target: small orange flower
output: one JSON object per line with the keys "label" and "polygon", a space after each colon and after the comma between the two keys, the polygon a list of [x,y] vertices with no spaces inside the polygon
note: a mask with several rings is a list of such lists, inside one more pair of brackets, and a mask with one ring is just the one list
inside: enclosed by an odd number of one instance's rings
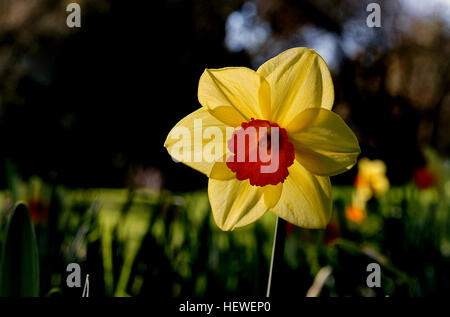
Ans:
{"label": "small orange flower", "polygon": [[346,215],[347,218],[352,221],[357,223],[361,223],[365,218],[366,217],[366,213],[364,209],[358,207],[353,205],[351,205],[347,207],[345,211]]}

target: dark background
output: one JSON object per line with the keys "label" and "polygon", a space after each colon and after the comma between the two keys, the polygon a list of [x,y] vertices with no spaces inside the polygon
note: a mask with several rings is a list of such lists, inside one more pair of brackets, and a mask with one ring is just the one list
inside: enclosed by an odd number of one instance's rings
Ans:
{"label": "dark background", "polygon": [[[180,119],[200,106],[196,98],[198,80],[204,69],[231,66],[246,66],[255,68],[267,59],[290,47],[299,46],[323,46],[330,37],[334,44],[331,55],[336,98],[334,110],[340,114],[358,135],[363,156],[382,159],[387,163],[389,179],[395,184],[409,181],[414,169],[424,164],[420,148],[430,144],[446,156],[450,153],[449,127],[450,122],[449,67],[449,24],[442,17],[414,15],[404,7],[404,1],[380,1],[382,28],[369,28],[365,25],[367,1],[319,1],[259,0],[243,6],[244,1],[100,1],[80,1],[82,12],[82,28],[69,29],[65,24],[65,3],[58,1],[17,1],[1,0],[0,15],[0,166],[8,159],[14,163],[24,178],[34,175],[71,187],[121,187],[133,184],[136,172],[149,169],[161,172],[165,187],[176,191],[206,187],[206,179],[203,175],[172,161],[163,146],[166,135]],[[262,25],[269,32],[262,44],[246,47],[227,47],[227,20],[233,12],[242,15],[248,30]],[[354,172],[333,178],[335,183],[349,183],[354,179]],[[356,54],[345,46],[349,43],[361,47]],[[5,177],[0,176],[0,184],[5,187]]]}

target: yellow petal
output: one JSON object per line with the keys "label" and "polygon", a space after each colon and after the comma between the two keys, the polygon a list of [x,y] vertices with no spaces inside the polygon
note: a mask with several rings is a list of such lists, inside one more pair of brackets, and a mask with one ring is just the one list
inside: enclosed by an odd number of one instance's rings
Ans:
{"label": "yellow petal", "polygon": [[377,196],[381,195],[385,193],[389,190],[390,184],[388,179],[386,178],[388,177],[378,177],[374,179],[373,182],[372,186],[374,191]]}
{"label": "yellow petal", "polygon": [[244,122],[250,121],[250,118],[270,120],[270,88],[264,77],[252,70],[244,67],[230,67],[219,69],[206,69],[202,75],[199,82],[198,93],[199,102],[213,114],[218,119],[227,124],[231,124],[235,127]]}
{"label": "yellow petal", "polygon": [[263,194],[259,187],[250,185],[249,180],[241,181],[236,179],[228,180],[217,180],[210,178],[208,186],[208,193],[214,219],[217,225],[223,230],[230,230],[247,225],[256,221],[265,213],[267,209],[264,203]]}
{"label": "yellow petal", "polygon": [[226,143],[227,137],[227,127],[229,135],[232,128],[228,127],[209,113],[206,109],[202,108],[190,114],[181,120],[170,132],[166,140],[164,145],[169,153],[174,159],[183,163],[209,176],[216,162],[225,162],[227,149]]}
{"label": "yellow petal", "polygon": [[306,228],[324,228],[328,223],[330,219],[332,206],[331,189],[331,185],[329,177],[323,177],[314,175],[307,171],[298,161],[294,161],[293,165],[289,167],[289,175],[284,182],[281,196],[279,202],[271,210],[278,216],[295,225]]}
{"label": "yellow petal", "polygon": [[272,108],[272,116],[275,121],[283,127],[288,125],[291,119],[297,115],[303,110],[310,107],[319,107],[327,109],[331,109],[334,101],[334,89],[330,73],[326,64],[320,56],[313,50],[305,48],[294,48],[288,50],[269,60],[260,67],[257,72],[264,76],[268,82],[271,88]]}
{"label": "yellow petal", "polygon": [[280,183],[276,185],[267,185],[261,188],[262,192],[263,190],[265,204],[268,209],[273,208],[278,202],[281,196],[283,185],[283,183]]}
{"label": "yellow petal", "polygon": [[367,185],[372,188],[376,195],[380,195],[386,192],[389,188],[389,181],[386,176],[386,166],[384,162],[380,160],[370,160],[366,158],[361,158],[358,163],[358,175],[363,179],[367,180],[368,184]]}
{"label": "yellow petal", "polygon": [[296,159],[307,169],[314,174],[324,176],[330,176],[339,174],[351,168],[355,164],[360,151],[357,138],[340,116],[333,112],[322,108],[311,108],[305,110],[295,118],[287,128],[290,141],[294,144],[296,155]]}
{"label": "yellow petal", "polygon": [[233,127],[237,127],[241,125],[242,122],[246,121],[237,110],[229,106],[219,106],[213,109],[207,109],[209,113],[222,122],[226,125]]}
{"label": "yellow petal", "polygon": [[227,166],[225,161],[221,162],[216,162],[213,167],[212,169],[209,177],[219,180],[227,180],[232,179],[236,177],[235,173],[231,171],[231,169]]}
{"label": "yellow petal", "polygon": [[369,176],[377,174],[378,175],[385,175],[386,173],[386,167],[385,163],[381,160],[370,160],[366,158],[361,158],[358,163],[358,169],[360,173],[365,176]]}

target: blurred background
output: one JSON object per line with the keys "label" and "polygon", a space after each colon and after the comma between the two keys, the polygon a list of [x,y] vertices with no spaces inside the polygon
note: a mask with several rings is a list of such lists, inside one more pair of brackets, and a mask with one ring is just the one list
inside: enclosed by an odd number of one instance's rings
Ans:
{"label": "blurred background", "polygon": [[[275,220],[270,213],[254,225],[229,233],[220,231],[213,222],[206,192],[207,177],[171,159],[162,145],[169,131],[180,119],[200,107],[197,98],[197,84],[203,69],[230,66],[259,67],[264,61],[291,47],[304,46],[315,49],[326,61],[332,73],[335,90],[334,109],[357,134],[364,160],[349,172],[332,178],[335,214],[326,230],[303,230],[289,225],[285,251],[285,263],[274,295],[313,296],[429,296],[450,295],[450,1],[385,0],[376,2],[381,6],[381,27],[369,28],[366,23],[368,1],[295,0],[178,0],[137,2],[78,0],[81,8],[81,28],[69,28],[66,24],[68,0],[0,0],[0,234],[7,236],[8,221],[17,201],[25,201],[31,214],[39,256],[39,296],[81,296],[82,289],[66,286],[66,264],[79,262],[83,276],[90,274],[90,296],[116,296],[265,295]],[[382,265],[381,288],[366,287],[366,266],[373,261]],[[0,249],[7,250],[7,239],[1,239]]]}

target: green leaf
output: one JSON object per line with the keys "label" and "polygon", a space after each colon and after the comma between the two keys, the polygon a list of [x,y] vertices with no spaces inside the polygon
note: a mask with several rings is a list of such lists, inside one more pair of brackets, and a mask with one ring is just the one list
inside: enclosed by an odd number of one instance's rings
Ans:
{"label": "green leaf", "polygon": [[39,296],[39,261],[37,244],[33,226],[27,206],[22,203],[18,203],[15,207],[8,224],[4,241],[0,266],[0,296],[5,297],[35,297]]}

